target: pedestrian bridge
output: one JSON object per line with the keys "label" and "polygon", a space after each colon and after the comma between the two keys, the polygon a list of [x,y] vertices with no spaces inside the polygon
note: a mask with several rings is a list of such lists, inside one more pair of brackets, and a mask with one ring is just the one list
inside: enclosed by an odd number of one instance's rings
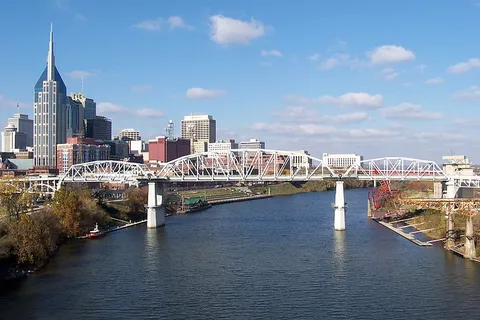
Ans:
{"label": "pedestrian bridge", "polygon": [[63,175],[51,177],[28,177],[25,181],[30,184],[28,191],[36,185],[50,193],[66,183],[86,183],[90,182],[115,183],[127,183],[131,185],[139,185],[139,183],[148,183],[148,227],[156,227],[164,225],[163,199],[164,183],[169,182],[209,182],[213,181],[264,182],[331,180],[336,181],[335,212],[335,230],[345,230],[345,208],[343,184],[345,180],[384,181],[431,181],[444,182],[447,186],[447,198],[454,198],[460,187],[475,188],[480,187],[480,176],[448,176],[434,161],[400,157],[386,157],[364,160],[353,164],[346,168],[337,168],[331,167],[318,158],[297,152],[261,149],[241,149],[218,152],[207,152],[189,155],[171,161],[154,170],[148,168],[145,164],[117,161],[97,161],[73,165]]}

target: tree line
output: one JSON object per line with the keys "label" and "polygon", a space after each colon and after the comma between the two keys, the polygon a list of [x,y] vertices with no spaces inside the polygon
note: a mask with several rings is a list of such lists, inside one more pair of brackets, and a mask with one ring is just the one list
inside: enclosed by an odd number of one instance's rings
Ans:
{"label": "tree line", "polygon": [[[55,193],[54,197],[45,203],[41,209],[33,211],[33,204],[38,195],[25,192],[19,192],[18,186],[13,183],[0,182],[0,250],[7,251],[2,255],[14,258],[18,265],[36,268],[43,266],[56,251],[63,241],[85,235],[98,223],[100,228],[105,229],[112,223],[106,209],[106,205],[101,198],[95,198],[91,190],[83,187],[63,187]],[[126,204],[134,211],[139,212],[145,211],[144,204],[140,203],[147,200],[140,190],[128,190]]]}

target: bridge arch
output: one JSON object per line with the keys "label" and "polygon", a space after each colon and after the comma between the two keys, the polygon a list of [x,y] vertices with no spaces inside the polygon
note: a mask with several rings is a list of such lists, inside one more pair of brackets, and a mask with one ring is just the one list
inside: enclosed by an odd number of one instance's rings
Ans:
{"label": "bridge arch", "polygon": [[59,183],[59,187],[66,182],[102,182],[111,183],[115,182],[122,183],[137,183],[137,179],[151,175],[151,172],[148,167],[144,164],[130,162],[109,160],[102,161],[95,161],[72,165],[64,174],[60,176]]}
{"label": "bridge arch", "polygon": [[184,156],[166,163],[154,176],[166,178],[173,181],[267,181],[293,181],[322,180],[326,177],[335,177],[336,173],[320,159],[300,152],[263,149],[234,149],[222,151],[211,151]]}
{"label": "bridge arch", "polygon": [[350,177],[354,177],[361,180],[417,180],[440,181],[447,181],[450,179],[435,161],[418,159],[403,157],[383,157],[381,158],[369,159],[358,162],[348,168],[343,175],[345,178]]}

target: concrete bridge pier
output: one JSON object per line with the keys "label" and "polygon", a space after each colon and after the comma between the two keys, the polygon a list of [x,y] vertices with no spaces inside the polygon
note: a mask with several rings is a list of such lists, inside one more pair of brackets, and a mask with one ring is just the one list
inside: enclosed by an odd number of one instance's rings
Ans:
{"label": "concrete bridge pier", "polygon": [[334,211],[334,226],[335,230],[340,231],[344,231],[345,229],[345,212],[346,204],[344,198],[344,182],[342,181],[336,181],[336,185],[335,202],[333,206],[335,210]]}
{"label": "concrete bridge pier", "polygon": [[148,190],[147,213],[147,228],[155,228],[160,227],[165,225],[165,213],[163,204],[164,198],[164,184],[161,182],[148,182]]}
{"label": "concrete bridge pier", "polygon": [[443,198],[447,198],[451,199],[456,198],[457,192],[458,192],[458,188],[455,185],[453,180],[450,180],[445,183],[446,185],[446,190],[445,197]]}
{"label": "concrete bridge pier", "polygon": [[470,217],[468,217],[466,221],[465,242],[465,250],[464,257],[467,258],[475,258],[476,256],[475,239],[473,227],[473,219],[470,215]]}
{"label": "concrete bridge pier", "polygon": [[449,249],[454,247],[455,245],[454,232],[454,216],[450,209],[448,207],[447,210],[447,224],[446,237],[445,248]]}

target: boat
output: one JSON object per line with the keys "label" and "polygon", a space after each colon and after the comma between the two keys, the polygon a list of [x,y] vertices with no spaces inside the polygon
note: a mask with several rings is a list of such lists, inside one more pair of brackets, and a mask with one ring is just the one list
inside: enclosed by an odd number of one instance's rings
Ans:
{"label": "boat", "polygon": [[99,238],[105,236],[105,232],[99,230],[98,225],[98,223],[96,223],[95,228],[89,232],[90,233],[86,236],[90,239]]}

